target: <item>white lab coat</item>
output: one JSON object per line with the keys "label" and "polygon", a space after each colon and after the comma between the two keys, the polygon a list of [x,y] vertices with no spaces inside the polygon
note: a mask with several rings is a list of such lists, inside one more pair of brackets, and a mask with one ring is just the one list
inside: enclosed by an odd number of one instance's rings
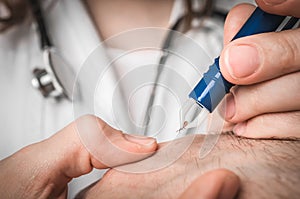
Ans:
{"label": "white lab coat", "polygon": [[[66,100],[58,102],[52,99],[44,99],[31,85],[31,72],[34,66],[43,65],[42,55],[39,48],[38,37],[34,27],[27,22],[0,35],[0,89],[1,93],[0,114],[0,127],[1,131],[0,148],[0,159],[5,158],[26,145],[45,139],[65,126],[81,114],[74,113],[73,104]],[[47,25],[54,44],[71,66],[74,72],[78,73],[85,64],[88,57],[93,51],[106,61],[108,56],[120,53],[120,49],[109,49],[101,54],[102,50],[99,46],[101,41],[85,8],[80,0],[69,1],[62,0],[46,12]],[[93,99],[94,107],[94,113],[116,128],[120,128],[124,131],[137,133],[134,125],[125,126],[115,113],[114,107],[119,108],[120,104],[113,103],[121,100],[113,98],[118,96],[118,92],[113,92],[119,89],[127,93],[136,90],[136,94],[127,95],[127,105],[132,112],[129,119],[141,125],[141,111],[145,104],[145,99],[149,97],[150,87],[141,90],[119,86],[120,88],[115,88],[119,79],[126,81],[126,75],[138,68],[139,66],[152,65],[158,61],[160,53],[151,50],[131,54],[118,59],[115,64],[118,74],[105,73],[101,81],[106,82],[98,85]],[[149,129],[154,131],[149,135],[157,137],[160,142],[174,138],[173,134],[179,126],[178,114],[180,107],[173,95],[161,89],[157,92],[161,94],[163,100],[157,100],[156,103],[165,109],[166,117],[162,118],[166,120],[160,129]],[[221,49],[220,38],[211,38],[207,35],[191,31],[187,34],[201,45],[205,52],[211,59],[217,56]],[[196,83],[200,76],[194,73],[194,69],[189,70],[184,67],[179,67],[181,60],[170,58],[167,64],[173,67],[172,70],[176,72],[187,81],[187,85],[191,87]],[[73,197],[79,189],[99,178],[99,170],[91,174],[71,183],[69,197]],[[171,25],[182,14],[181,5],[178,0],[173,10],[170,21]],[[176,82],[175,76],[164,74],[162,78],[166,87],[177,86],[171,82]],[[218,30],[217,35],[222,36],[222,22],[213,21],[214,25]],[[225,6],[230,7],[239,1],[219,1]],[[161,115],[160,109],[153,109],[152,116],[157,117]],[[190,49],[185,44],[180,44],[180,49]],[[189,89],[185,92],[179,95],[188,95]],[[149,82],[154,81],[150,77]],[[172,132],[171,134],[160,132]],[[126,106],[122,112],[127,110]],[[203,39],[209,42],[204,43]]]}

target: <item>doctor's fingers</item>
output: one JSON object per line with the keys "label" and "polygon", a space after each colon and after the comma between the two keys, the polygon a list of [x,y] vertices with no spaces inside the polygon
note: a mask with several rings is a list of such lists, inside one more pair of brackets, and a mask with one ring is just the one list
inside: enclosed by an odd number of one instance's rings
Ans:
{"label": "doctor's fingers", "polygon": [[[224,45],[227,45],[241,28],[256,8],[253,4],[242,3],[237,5],[231,9],[226,18],[226,19],[224,27]],[[260,8],[269,13],[278,14],[278,15],[300,17],[300,1],[298,0],[256,0],[256,1]],[[278,2],[280,4],[275,4]]]}
{"label": "doctor's fingers", "polygon": [[236,134],[247,137],[260,138],[273,137],[300,137],[300,114],[300,93],[298,92],[300,89],[300,72],[298,72],[258,84],[247,86],[238,86],[233,88],[231,93],[226,96],[223,106],[225,110],[225,119],[231,123],[237,123],[233,130]]}
{"label": "doctor's fingers", "polygon": [[289,30],[276,33],[274,32],[255,35],[238,39],[233,41],[226,46],[222,52],[220,62],[221,72],[226,79],[231,82],[238,85],[245,85],[252,84],[275,78],[293,72],[300,71],[300,28],[293,30]]}
{"label": "doctor's fingers", "polygon": [[296,72],[282,77],[260,83],[252,85],[246,86],[237,86],[232,88],[230,93],[226,96],[225,105],[225,119],[230,122],[235,123],[239,123],[247,120],[256,116],[261,115],[267,113],[286,112],[293,111],[300,111],[300,72]]}
{"label": "doctor's fingers", "polygon": [[300,139],[300,111],[294,111],[292,112],[272,113],[260,115],[250,119],[245,122],[239,123],[233,128],[233,132],[238,135],[243,137],[254,138],[277,138]]}
{"label": "doctor's fingers", "polygon": [[[112,128],[100,119],[93,116],[85,116],[78,119],[48,139],[39,143],[28,146],[13,155],[0,164],[1,175],[2,179],[10,179],[11,189],[7,186],[6,193],[12,195],[16,193],[12,190],[19,190],[20,194],[25,197],[18,195],[11,198],[34,198],[39,197],[43,198],[61,197],[65,197],[67,184],[73,178],[89,173],[94,168],[102,169],[108,167],[115,166],[132,162],[145,158],[153,153],[157,146],[155,140],[151,138],[137,137],[126,135]],[[96,151],[93,152],[86,148],[82,142],[85,138],[79,136],[79,131],[86,131],[88,139],[95,139],[87,131],[92,131],[98,133],[101,140],[92,140],[98,144]],[[105,156],[106,159],[100,159],[92,154],[99,156]],[[15,183],[12,179],[17,177]]]}
{"label": "doctor's fingers", "polygon": [[[256,7],[255,5],[245,3],[241,3],[232,8],[228,14],[225,22],[224,29],[224,46],[228,44],[237,33],[249,17],[252,14]],[[296,0],[256,0],[260,8],[261,8],[267,12],[285,16],[289,16],[300,17],[300,1]]]}
{"label": "doctor's fingers", "polygon": [[[252,14],[256,7],[252,4],[242,3],[243,4],[239,4],[231,9],[227,16],[224,27],[224,43],[225,45],[229,43],[235,35],[240,29],[248,18]],[[278,15],[300,17],[300,1],[296,0],[256,0],[257,3],[260,8],[269,13],[277,14]]]}
{"label": "doctor's fingers", "polygon": [[286,16],[294,16],[299,18],[300,16],[300,1],[298,0],[256,0],[257,3],[259,7],[260,7],[267,12],[274,14],[276,14]]}
{"label": "doctor's fingers", "polygon": [[237,176],[232,172],[228,170],[224,169],[218,169],[216,170],[210,171],[202,175],[192,182],[192,183],[181,196],[180,199],[191,199],[195,198],[208,199],[233,199],[237,194],[239,188],[240,182],[238,176]]}
{"label": "doctor's fingers", "polygon": [[229,43],[241,28],[256,8],[254,5],[245,3],[243,3],[235,6],[231,9],[226,18],[224,26],[224,38],[223,36],[224,46],[225,46]]}

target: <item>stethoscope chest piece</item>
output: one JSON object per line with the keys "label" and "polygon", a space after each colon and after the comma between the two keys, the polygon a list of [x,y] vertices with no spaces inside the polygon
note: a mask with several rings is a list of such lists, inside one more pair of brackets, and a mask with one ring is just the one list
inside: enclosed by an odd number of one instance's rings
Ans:
{"label": "stethoscope chest piece", "polygon": [[42,67],[35,67],[33,71],[33,77],[31,82],[33,87],[39,90],[44,97],[49,97],[60,98],[65,96],[64,90],[63,88],[58,81],[58,78],[53,69],[53,55],[52,57],[53,50],[50,48],[46,49],[45,48],[43,52],[44,66]]}
{"label": "stethoscope chest piece", "polygon": [[56,51],[49,37],[45,22],[43,16],[42,10],[38,0],[29,0],[31,5],[34,18],[37,25],[38,33],[40,37],[40,46],[43,56],[44,66],[35,67],[33,71],[33,78],[31,82],[34,88],[38,89],[44,97],[49,98],[54,98],[58,99],[65,98],[70,100],[72,95],[73,87],[75,76],[70,65],[65,60],[61,54]]}
{"label": "stethoscope chest piece", "polygon": [[75,79],[75,74],[69,63],[64,59],[62,55],[52,48],[47,48],[43,50],[44,66],[40,67],[35,67],[33,70],[33,77],[31,82],[33,87],[39,90],[42,95],[46,98],[53,98],[60,99],[64,98],[70,100],[71,100],[73,91],[73,87]]}

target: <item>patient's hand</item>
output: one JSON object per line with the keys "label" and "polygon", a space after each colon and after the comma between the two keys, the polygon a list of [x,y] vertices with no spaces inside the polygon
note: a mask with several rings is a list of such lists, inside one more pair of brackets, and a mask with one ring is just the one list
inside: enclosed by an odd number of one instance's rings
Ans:
{"label": "patient's hand", "polygon": [[[204,137],[199,135],[181,157],[171,164],[162,168],[155,167],[160,165],[176,153],[176,147],[190,137],[186,137],[172,142],[169,148],[170,143],[165,143],[160,145],[161,149],[167,148],[167,150],[161,150],[151,157],[143,161],[109,170],[103,178],[84,193],[82,193],[82,197],[87,198],[179,198],[187,188],[197,177],[210,170],[220,168],[226,168],[232,171],[238,175],[241,181],[241,188],[239,194],[239,198],[298,198],[300,193],[299,187],[300,179],[300,159],[299,155],[300,151],[300,140],[294,140],[287,141],[281,140],[253,140],[240,138],[230,135],[222,135],[211,153],[201,160],[199,157],[199,150]],[[199,190],[210,189],[214,184],[210,181],[204,186],[200,182]],[[151,169],[155,171],[140,173],[134,173],[134,171],[141,172],[143,168]]]}

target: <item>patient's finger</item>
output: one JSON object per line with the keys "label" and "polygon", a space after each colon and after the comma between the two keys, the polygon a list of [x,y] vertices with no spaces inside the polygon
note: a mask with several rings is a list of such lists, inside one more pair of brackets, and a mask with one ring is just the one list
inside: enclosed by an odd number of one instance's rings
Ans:
{"label": "patient's finger", "polygon": [[[0,182],[0,186],[5,188],[5,192],[0,192],[1,196],[9,199],[8,195],[12,198],[54,198],[65,197],[66,193],[67,183],[73,178],[89,173],[94,168],[102,169],[113,166],[129,163],[143,159],[153,154],[157,147],[156,141],[152,138],[139,137],[126,135],[121,132],[114,129],[98,118],[94,116],[84,116],[69,125],[53,136],[46,140],[24,148],[13,155],[0,162],[1,179],[9,179],[11,182],[4,185]],[[91,154],[91,149],[85,147],[82,142],[85,138],[79,136],[79,131],[83,131],[87,132],[87,139],[96,139],[88,132],[97,133],[99,140],[93,140],[94,143],[98,143],[96,151]],[[103,159],[95,158],[94,155],[106,157]]]}
{"label": "patient's finger", "polygon": [[292,111],[294,112],[274,113],[261,115],[253,118],[245,122],[237,124],[233,129],[234,133],[240,136],[252,138],[286,138],[295,137],[300,138],[300,111]]}
{"label": "patient's finger", "polygon": [[300,17],[300,1],[298,0],[256,0],[256,1],[259,6],[260,7],[267,12],[275,14],[287,16],[291,16]]}
{"label": "patient's finger", "polygon": [[73,129],[79,136],[81,142],[85,147],[90,154],[94,163],[98,163],[94,165],[97,168],[109,167],[113,167],[143,159],[151,155],[155,150],[157,146],[155,139],[141,136],[125,134],[120,131],[113,128],[100,119],[96,117],[92,116],[87,116],[77,119],[71,126]]}
{"label": "patient's finger", "polygon": [[208,199],[233,199],[237,193],[238,191],[240,182],[238,177],[232,172],[224,169],[219,169],[217,170],[211,171],[204,174],[196,179],[186,190],[181,196],[180,199],[191,199],[195,198]]}
{"label": "patient's finger", "polygon": [[231,91],[231,93],[226,96],[225,115],[225,119],[233,123],[237,123],[245,121],[253,117],[267,113],[285,112],[289,111],[300,110],[300,95],[298,91],[300,91],[300,72],[297,72],[275,79],[257,84],[252,85],[248,86],[240,86],[234,87]]}

